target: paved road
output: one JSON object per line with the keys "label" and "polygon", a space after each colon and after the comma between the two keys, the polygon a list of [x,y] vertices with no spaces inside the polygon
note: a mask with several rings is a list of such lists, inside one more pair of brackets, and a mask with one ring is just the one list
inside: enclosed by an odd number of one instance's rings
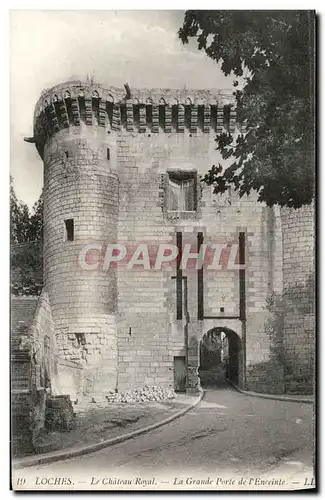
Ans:
{"label": "paved road", "polygon": [[[154,484],[148,487],[167,489],[178,484],[180,488],[202,487],[202,485],[189,484],[193,480],[214,480],[221,478],[216,486],[220,489],[238,486],[240,476],[249,482],[252,477],[250,486],[259,488],[261,478],[267,479],[286,478],[286,488],[299,488],[312,481],[313,455],[313,405],[262,399],[244,395],[225,384],[216,389],[208,389],[200,404],[184,416],[165,426],[139,437],[89,455],[63,462],[20,470],[19,474],[29,476],[28,483],[35,482],[35,477],[44,478],[46,487],[47,477],[71,477],[77,488],[86,489],[95,486],[102,489],[124,487],[103,485],[103,478],[132,478],[138,477],[147,480],[156,477]],[[272,489],[275,485],[266,483],[262,487]],[[235,484],[228,483],[235,478]],[[256,485],[253,478],[259,478]],[[139,481],[136,487],[141,488]],[[223,483],[227,478],[228,484]]]}

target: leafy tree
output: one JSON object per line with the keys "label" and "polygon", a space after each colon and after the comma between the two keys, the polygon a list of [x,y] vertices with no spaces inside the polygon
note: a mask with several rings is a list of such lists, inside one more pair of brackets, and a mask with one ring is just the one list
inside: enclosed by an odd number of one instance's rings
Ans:
{"label": "leafy tree", "polygon": [[30,223],[29,218],[29,210],[27,205],[18,200],[14,190],[13,181],[12,177],[10,175],[10,238],[11,244],[16,244],[24,242],[28,240],[28,236]]}
{"label": "leafy tree", "polygon": [[219,164],[212,167],[204,179],[206,183],[215,187],[215,192],[222,192],[233,185],[241,197],[253,190],[258,191],[258,199],[270,206],[275,204],[297,208],[312,201],[314,194],[314,125],[314,92],[315,14],[310,11],[187,11],[178,34],[183,43],[187,43],[189,39],[195,37],[200,50],[204,50],[209,57],[219,63],[225,75],[235,74],[234,91],[236,98],[238,120],[244,127],[240,134],[222,133],[216,137],[217,147],[224,159],[232,158],[231,164],[226,168]]}
{"label": "leafy tree", "polygon": [[35,240],[40,241],[43,239],[43,213],[44,205],[43,196],[43,192],[42,192],[37,202],[33,205],[32,212],[31,217],[30,215],[29,236],[30,240],[33,241]]}
{"label": "leafy tree", "polygon": [[43,196],[41,195],[39,199],[34,205],[31,214],[27,205],[18,200],[14,190],[13,179],[10,177],[10,230],[11,252],[11,292],[16,295],[39,295],[42,289],[42,269],[43,265],[42,254],[43,212]]}

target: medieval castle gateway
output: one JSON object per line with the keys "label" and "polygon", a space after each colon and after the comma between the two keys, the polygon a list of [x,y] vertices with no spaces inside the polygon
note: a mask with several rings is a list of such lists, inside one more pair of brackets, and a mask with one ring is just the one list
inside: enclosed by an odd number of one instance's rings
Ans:
{"label": "medieval castle gateway", "polygon": [[[221,159],[216,149],[215,136],[222,131],[236,132],[237,128],[232,92],[205,90],[127,90],[78,81],[70,81],[45,91],[36,105],[33,140],[44,163],[44,290],[39,300],[35,333],[40,339],[48,338],[48,348],[54,353],[49,370],[53,394],[94,395],[148,385],[173,386],[178,377],[183,378],[186,391],[197,391],[200,383],[198,373],[200,340],[213,329],[227,334],[229,345],[229,377],[240,386],[251,390],[275,392],[312,390],[314,341],[313,255],[314,249],[313,206],[297,210],[270,208],[258,202],[256,194],[240,199],[233,189],[224,194],[213,194],[213,188],[201,182],[202,177]],[[142,242],[152,247],[173,243],[180,250],[189,243],[193,252],[199,252],[203,245],[223,244],[237,248],[236,262],[242,266],[220,266],[219,271],[191,266],[181,270],[178,259],[160,269],[144,269],[142,265],[129,269],[122,265],[84,269],[78,259],[84,248],[91,244],[106,245],[116,243],[132,248]]]}

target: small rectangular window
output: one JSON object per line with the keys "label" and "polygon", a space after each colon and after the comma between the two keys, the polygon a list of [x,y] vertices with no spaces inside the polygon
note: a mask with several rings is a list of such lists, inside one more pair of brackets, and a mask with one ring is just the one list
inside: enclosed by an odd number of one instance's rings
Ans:
{"label": "small rectangular window", "polygon": [[185,212],[193,212],[197,210],[196,183],[196,172],[176,171],[170,171],[168,174],[167,201],[167,205],[168,211]]}
{"label": "small rectangular window", "polygon": [[111,149],[107,148],[107,160],[110,160],[110,150]]}
{"label": "small rectangular window", "polygon": [[69,219],[65,220],[65,240],[68,241],[73,241],[74,239],[74,220],[72,219]]}

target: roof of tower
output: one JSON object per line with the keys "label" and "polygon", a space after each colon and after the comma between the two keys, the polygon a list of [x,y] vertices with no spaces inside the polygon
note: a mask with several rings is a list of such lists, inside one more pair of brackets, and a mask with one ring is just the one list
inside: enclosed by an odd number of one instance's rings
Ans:
{"label": "roof of tower", "polygon": [[41,157],[43,157],[43,150],[47,137],[71,126],[80,126],[82,122],[88,125],[96,125],[107,128],[109,132],[121,130],[143,132],[149,131],[155,133],[163,132],[170,133],[174,131],[181,133],[188,129],[190,133],[205,133],[214,132],[221,133],[224,129],[233,134],[237,118],[234,92],[230,90],[218,89],[189,89],[185,87],[181,89],[133,89],[125,82],[124,88],[110,87],[103,86],[90,80],[83,82],[79,80],[65,82],[43,91],[35,107],[34,120],[34,136],[24,140],[35,143]]}
{"label": "roof of tower", "polygon": [[132,104],[152,104],[173,105],[177,104],[212,105],[223,105],[235,103],[235,98],[232,89],[188,89],[185,87],[180,89],[162,88],[143,89],[131,88],[131,95],[129,99],[128,93],[124,87],[104,86],[98,83],[90,81],[72,80],[57,85],[49,89],[45,89],[37,103],[35,109],[35,118],[40,114],[48,104],[68,98],[76,98],[81,96],[87,98],[96,98],[116,104],[128,102]]}

